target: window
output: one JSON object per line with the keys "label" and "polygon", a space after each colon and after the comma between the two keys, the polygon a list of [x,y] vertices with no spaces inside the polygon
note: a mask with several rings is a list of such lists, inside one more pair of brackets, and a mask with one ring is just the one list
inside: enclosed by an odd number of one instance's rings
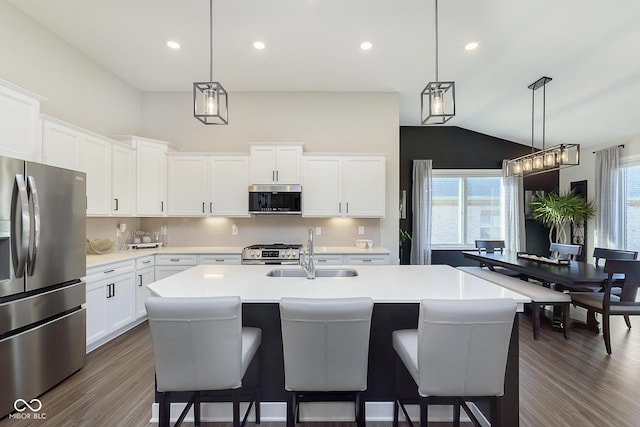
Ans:
{"label": "window", "polygon": [[624,168],[624,179],[627,183],[623,187],[623,197],[625,201],[625,208],[623,230],[624,228],[624,245],[626,250],[640,251],[640,159],[625,166]]}
{"label": "window", "polygon": [[464,248],[475,247],[475,239],[493,239],[500,240],[504,239],[503,212],[504,207],[502,185],[502,170],[483,170],[479,171],[465,170],[434,170],[432,180],[432,248]]}

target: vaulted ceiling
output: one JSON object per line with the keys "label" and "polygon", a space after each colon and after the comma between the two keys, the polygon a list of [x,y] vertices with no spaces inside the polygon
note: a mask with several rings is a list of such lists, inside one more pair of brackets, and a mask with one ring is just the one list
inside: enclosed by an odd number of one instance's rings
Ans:
{"label": "vaulted ceiling", "polygon": [[[640,2],[636,0],[540,0],[527,2],[507,0],[439,0],[439,80],[455,80],[457,115],[449,124],[530,145],[532,125],[532,91],[526,87],[543,75],[553,79],[546,87],[546,146],[567,142],[591,145],[640,133],[640,60],[638,55],[640,38]],[[419,125],[420,94],[426,83],[435,79],[434,0],[214,0],[214,80],[220,81],[230,93],[241,91],[386,91],[399,93],[400,125]],[[209,80],[209,2],[205,0],[7,0],[27,15],[140,91],[190,91],[192,82]],[[541,145],[542,94],[536,90],[536,147]],[[180,42],[181,48],[173,51],[166,46],[167,39]],[[477,49],[465,52],[464,45],[472,40],[480,43]],[[360,50],[360,42],[367,40],[374,46],[368,51]],[[266,44],[266,48],[258,51],[252,45],[258,39]]]}

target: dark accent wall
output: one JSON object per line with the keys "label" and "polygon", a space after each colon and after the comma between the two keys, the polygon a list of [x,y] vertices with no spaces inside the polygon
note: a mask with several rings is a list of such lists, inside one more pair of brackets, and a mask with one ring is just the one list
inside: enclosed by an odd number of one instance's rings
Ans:
{"label": "dark accent wall", "polygon": [[[400,228],[411,233],[412,226],[411,197],[413,159],[432,159],[434,169],[501,169],[503,159],[514,158],[531,152],[531,147],[461,128],[450,126],[433,127],[400,126],[400,195],[404,189],[407,193],[407,212],[406,219],[400,219]],[[547,255],[549,246],[547,229],[534,220],[526,219],[527,252]],[[559,172],[548,172],[524,178],[524,190],[543,190],[547,192],[557,189],[559,184]],[[459,251],[433,251],[432,260],[433,264],[474,265],[465,260]],[[410,242],[406,242],[402,249],[402,264],[409,264]]]}

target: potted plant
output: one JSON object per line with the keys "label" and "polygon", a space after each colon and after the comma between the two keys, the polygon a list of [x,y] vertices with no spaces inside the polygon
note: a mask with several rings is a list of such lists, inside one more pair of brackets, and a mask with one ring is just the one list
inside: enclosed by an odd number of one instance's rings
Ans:
{"label": "potted plant", "polygon": [[567,243],[566,225],[570,223],[580,223],[593,217],[595,213],[595,209],[593,201],[588,201],[580,195],[576,194],[572,191],[564,193],[554,192],[546,194],[537,194],[531,204],[532,213],[534,218],[550,229],[549,232],[549,241],[553,244],[553,239],[554,231],[556,239],[555,243]]}
{"label": "potted plant", "polygon": [[407,231],[400,229],[399,230],[399,243],[400,249],[399,247],[400,257],[400,263],[402,263],[404,251],[404,243],[411,240],[411,236]]}

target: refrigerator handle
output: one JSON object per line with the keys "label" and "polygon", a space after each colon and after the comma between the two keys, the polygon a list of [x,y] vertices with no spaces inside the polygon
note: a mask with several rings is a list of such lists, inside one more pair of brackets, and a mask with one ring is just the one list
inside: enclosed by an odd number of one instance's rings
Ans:
{"label": "refrigerator handle", "polygon": [[29,253],[30,257],[28,267],[28,275],[32,276],[34,272],[37,257],[40,244],[41,220],[39,204],[39,198],[35,178],[32,176],[28,176],[27,181],[27,188],[30,201],[33,207],[33,243],[31,246]]}
{"label": "refrigerator handle", "polygon": [[[16,238],[12,238],[11,250],[15,273],[15,277],[19,278],[23,276],[26,262],[28,256],[28,252],[30,237],[30,218],[29,205],[27,191],[23,175],[16,173],[15,180],[16,185],[12,197],[12,201],[11,220],[12,224],[16,224],[16,211],[19,211],[21,223],[20,235]],[[12,228],[12,234],[16,228]]]}

